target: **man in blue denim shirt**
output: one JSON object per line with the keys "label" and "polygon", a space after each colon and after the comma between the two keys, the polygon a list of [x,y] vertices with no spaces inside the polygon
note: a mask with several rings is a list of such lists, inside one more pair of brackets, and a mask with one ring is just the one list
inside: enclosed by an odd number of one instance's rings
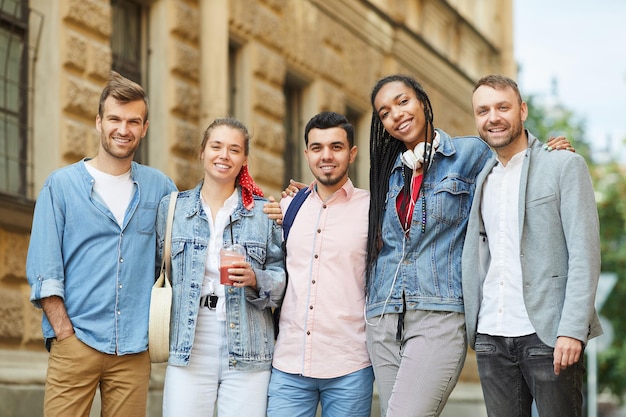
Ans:
{"label": "man in blue denim shirt", "polygon": [[53,172],[46,181],[37,199],[27,260],[27,276],[32,289],[30,299],[35,306],[43,309],[43,334],[50,353],[44,400],[44,416],[88,416],[97,386],[102,394],[102,416],[145,416],[151,362],[147,351],[148,315],[151,290],[159,263],[156,254],[155,220],[158,203],[163,196],[176,189],[172,181],[159,171],[133,162],[134,155],[148,128],[148,100],[142,87],[112,71],[109,81],[101,94],[96,124],[100,137],[98,155]]}

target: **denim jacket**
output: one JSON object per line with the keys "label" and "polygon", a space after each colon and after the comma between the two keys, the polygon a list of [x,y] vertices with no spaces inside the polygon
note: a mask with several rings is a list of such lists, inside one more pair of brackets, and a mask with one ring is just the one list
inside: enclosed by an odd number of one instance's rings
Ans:
{"label": "denim jacket", "polygon": [[[26,265],[27,276],[31,289],[30,300],[37,307],[41,307],[40,299],[56,295],[62,298],[77,338],[87,345],[101,352],[121,355],[143,352],[147,349],[150,290],[154,283],[160,262],[156,257],[156,232],[155,223],[158,205],[163,196],[176,189],[174,182],[158,170],[132,162],[131,178],[135,186],[121,228],[113,214],[94,189],[95,181],[85,167],[86,159],[56,171],[48,177],[37,198]],[[56,336],[45,314],[42,318],[43,335],[47,342]]]}
{"label": "denim jacket", "polygon": [[463,304],[461,282],[461,258],[468,218],[475,189],[475,178],[491,154],[489,147],[478,137],[461,137],[453,138],[437,128],[440,138],[440,144],[434,155],[432,164],[428,170],[422,186],[424,194],[426,211],[424,232],[422,232],[422,215],[423,199],[419,197],[414,209],[411,226],[407,236],[403,229],[396,208],[396,200],[404,185],[402,164],[399,154],[390,178],[382,227],[382,247],[369,275],[367,286],[367,297],[366,316],[370,318],[386,313],[398,313],[404,310],[431,310],[463,312]]}
{"label": "denim jacket", "polygon": [[[241,192],[239,188],[239,203],[232,216],[232,228],[234,240],[246,248],[246,259],[255,271],[258,291],[249,287],[242,288],[228,287],[225,291],[229,368],[245,371],[270,369],[274,345],[274,334],[271,308],[279,306],[284,294],[286,281],[283,255],[281,247],[282,229],[263,212],[264,199],[255,197],[255,204],[251,212],[244,208],[241,201]],[[207,215],[203,209],[200,198],[201,183],[195,188],[178,194],[172,234],[171,257],[171,275],[173,290],[173,297],[170,336],[170,354],[168,364],[173,365],[188,366],[194,339],[206,262],[210,230]],[[166,196],[159,205],[157,229],[159,252],[163,252],[166,219],[170,197]],[[229,233],[224,234],[224,243],[230,243],[230,226],[226,226]]]}

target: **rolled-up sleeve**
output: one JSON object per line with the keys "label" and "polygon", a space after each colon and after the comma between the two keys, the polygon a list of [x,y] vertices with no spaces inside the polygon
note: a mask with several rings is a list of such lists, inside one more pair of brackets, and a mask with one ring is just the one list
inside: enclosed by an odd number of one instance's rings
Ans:
{"label": "rolled-up sleeve", "polygon": [[40,299],[53,296],[64,298],[64,275],[62,246],[64,218],[62,208],[54,199],[51,187],[47,183],[42,189],[36,202],[26,265],[27,278],[31,287],[30,300],[35,307],[41,308]]}
{"label": "rolled-up sleeve", "polygon": [[[286,283],[286,277],[283,252],[281,247],[282,241],[282,228],[272,220],[266,219],[268,223],[268,232],[266,244],[266,254],[264,268],[262,269],[255,268],[258,293],[253,295],[252,289],[247,288],[246,295],[246,299],[258,308],[279,307],[284,296]],[[256,216],[265,216],[262,213]]]}

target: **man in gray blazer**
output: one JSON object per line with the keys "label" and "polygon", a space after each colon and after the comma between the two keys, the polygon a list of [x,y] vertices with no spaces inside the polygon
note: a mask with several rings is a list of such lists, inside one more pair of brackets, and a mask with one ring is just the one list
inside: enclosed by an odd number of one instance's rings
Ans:
{"label": "man in gray blazer", "polygon": [[514,80],[498,75],[490,75],[477,81],[472,99],[475,122],[480,135],[496,152],[477,178],[477,188],[470,215],[462,261],[462,279],[469,344],[476,352],[479,374],[489,417],[530,416],[533,398],[541,416],[582,416],[583,350],[587,340],[602,334],[594,303],[600,268],[599,220],[590,176],[584,158],[572,152],[544,152],[542,143],[523,128],[528,112]]}

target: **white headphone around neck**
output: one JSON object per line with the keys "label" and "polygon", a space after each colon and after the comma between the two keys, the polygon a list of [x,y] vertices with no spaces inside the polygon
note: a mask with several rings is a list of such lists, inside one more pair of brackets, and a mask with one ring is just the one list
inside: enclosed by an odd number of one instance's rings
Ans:
{"label": "white headphone around neck", "polygon": [[[416,145],[414,149],[405,151],[401,156],[401,161],[408,167],[414,171],[422,167],[424,160],[424,151],[426,146],[426,152],[430,152],[430,148],[431,144],[426,144],[425,142],[421,142]],[[439,136],[437,132],[433,141],[434,150],[438,149],[439,141]],[[431,161],[432,163],[432,156]]]}
{"label": "white headphone around neck", "polygon": [[[417,156],[414,150],[407,150],[401,155],[401,159],[404,165],[405,165],[414,171],[420,168],[424,162],[423,155],[423,149],[421,149],[420,156]],[[421,142],[415,149],[419,148],[419,145],[424,145]]]}

